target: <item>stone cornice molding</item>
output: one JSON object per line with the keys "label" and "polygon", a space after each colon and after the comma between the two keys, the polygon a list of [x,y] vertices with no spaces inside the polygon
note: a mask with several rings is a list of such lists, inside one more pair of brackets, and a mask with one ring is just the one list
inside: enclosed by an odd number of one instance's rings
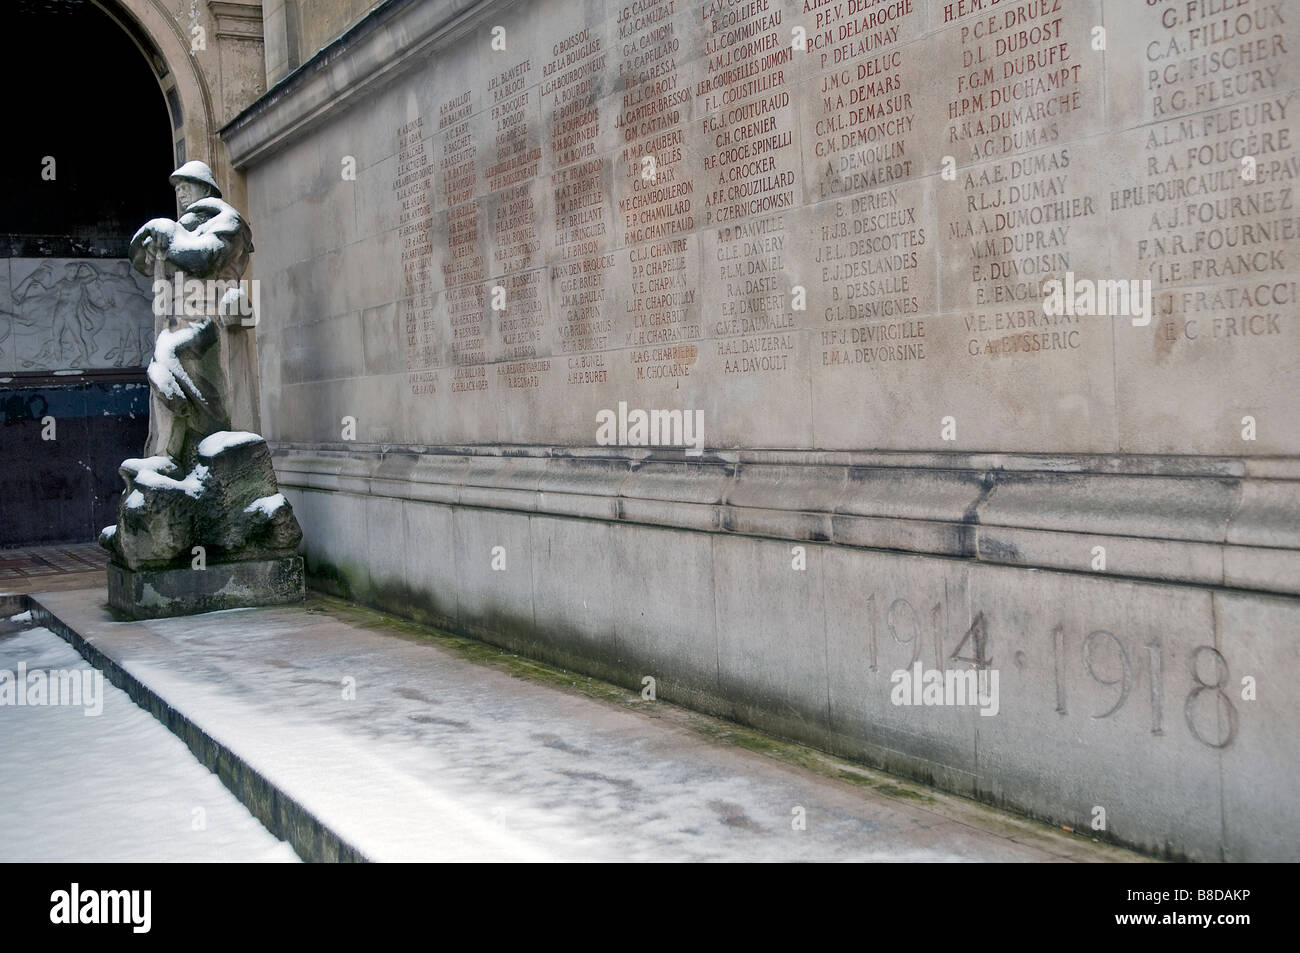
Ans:
{"label": "stone cornice molding", "polygon": [[426,64],[430,55],[459,39],[483,22],[483,15],[515,5],[520,0],[433,0],[421,3],[410,0],[391,0],[374,8],[353,27],[285,77],[220,130],[234,167],[240,170],[260,162],[324,120],[388,84],[412,68]]}
{"label": "stone cornice molding", "polygon": [[[681,451],[611,451],[534,447],[317,447],[280,444],[274,462],[283,487],[782,539],[967,559],[995,564],[1300,595],[1300,499],[1294,461],[1148,456],[1037,456],[983,454],[724,451],[684,460]],[[1093,571],[1094,546],[1106,547],[1107,569]]]}

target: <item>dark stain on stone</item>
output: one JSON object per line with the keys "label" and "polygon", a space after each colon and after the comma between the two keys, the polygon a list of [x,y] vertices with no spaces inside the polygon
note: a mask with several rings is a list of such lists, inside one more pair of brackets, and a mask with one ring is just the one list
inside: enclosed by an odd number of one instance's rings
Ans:
{"label": "dark stain on stone", "polygon": [[410,700],[418,701],[431,704],[440,704],[438,702],[418,690],[405,687],[397,687],[394,692],[399,695]]}
{"label": "dark stain on stone", "polygon": [[426,714],[414,714],[407,717],[412,721],[421,724],[438,724],[463,729],[471,729],[470,723]]}
{"label": "dark stain on stone", "polygon": [[765,830],[746,814],[743,808],[739,804],[718,800],[713,800],[708,803],[709,808],[719,815],[720,821],[727,826],[757,833],[761,833]]}
{"label": "dark stain on stone", "polygon": [[736,516],[732,508],[728,506],[722,506],[719,510],[719,527],[724,532],[737,532]]}
{"label": "dark stain on stone", "polygon": [[561,771],[560,774],[574,780],[586,781],[614,786],[629,794],[639,790],[638,785],[632,780],[612,777],[596,772],[568,771]]}
{"label": "dark stain on stone", "polygon": [[587,750],[568,744],[564,739],[557,735],[549,733],[533,733],[529,737],[547,747],[577,755],[587,756],[591,753]]}
{"label": "dark stain on stone", "polygon": [[334,688],[341,688],[342,682],[334,680],[302,677],[292,679],[293,684],[308,684],[325,685]]}
{"label": "dark stain on stone", "polygon": [[1022,556],[1017,546],[1011,543],[1006,543],[987,536],[982,536],[979,541],[979,553],[981,557],[1007,561],[1022,561]]}
{"label": "dark stain on stone", "polygon": [[980,478],[980,491],[978,496],[964,511],[962,519],[965,524],[976,524],[980,523],[979,509],[988,499],[996,484],[996,475],[991,472],[984,472]]}

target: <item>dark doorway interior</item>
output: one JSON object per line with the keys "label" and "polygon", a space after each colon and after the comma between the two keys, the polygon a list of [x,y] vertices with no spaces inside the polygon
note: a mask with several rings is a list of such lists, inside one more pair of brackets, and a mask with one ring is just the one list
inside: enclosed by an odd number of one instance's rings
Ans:
{"label": "dark doorway interior", "polygon": [[[0,226],[7,257],[123,257],[133,231],[151,217],[174,214],[175,200],[166,178],[173,168],[172,127],[164,96],[149,61],[125,31],[89,0],[12,0],[4,6],[4,27],[0,31],[0,72],[8,73],[5,148],[0,151]],[[42,178],[46,156],[54,159],[55,179]]]}
{"label": "dark doorway interior", "polygon": [[[83,541],[95,538],[102,527],[114,522],[123,484],[116,471],[124,458],[139,456],[147,434],[148,410],[148,385],[141,380],[72,380],[66,383],[57,382],[14,388],[0,387],[0,434],[5,458],[0,463],[0,547],[38,542]],[[45,439],[43,435],[50,419],[55,423],[55,439]]]}
{"label": "dark doorway interior", "polygon": [[31,323],[58,306],[35,307],[14,289],[38,259],[50,259],[49,283],[91,271],[74,263],[81,260],[103,273],[125,255],[130,237],[150,217],[175,215],[175,198],[166,178],[173,168],[173,122],[153,64],[128,33],[96,5],[85,0],[9,0],[0,32],[0,71],[9,76],[5,145],[0,151],[0,439],[0,546],[50,541],[91,540],[114,518],[122,484],[116,473],[122,459],[140,454],[147,432],[148,389],[141,365],[147,360],[147,342],[133,342],[130,360],[112,359],[112,314],[102,311],[84,320],[104,322],[100,352],[84,362],[58,367],[73,333],[56,330],[59,357],[29,371],[14,355],[20,332],[35,341],[41,329]]}

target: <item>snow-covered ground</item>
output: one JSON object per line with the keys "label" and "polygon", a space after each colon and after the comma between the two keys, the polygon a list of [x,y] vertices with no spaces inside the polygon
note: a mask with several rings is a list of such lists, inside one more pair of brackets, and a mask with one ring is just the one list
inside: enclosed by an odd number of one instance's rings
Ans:
{"label": "snow-covered ground", "polygon": [[[88,706],[0,705],[0,862],[298,861],[290,846],[272,836],[192,754],[180,740],[107,681],[93,679],[103,687],[103,710],[98,716],[86,716]],[[16,674],[21,662],[29,672],[57,670],[87,671],[89,665],[66,643],[42,627],[0,636],[0,670]]]}
{"label": "snow-covered ground", "polygon": [[1033,861],[1096,858],[1087,842],[965,802],[903,790],[883,777],[869,785],[853,784],[719,741],[727,726],[658,703],[590,697],[542,679],[472,660],[431,641],[397,636],[370,614],[333,604],[242,609],[142,622],[113,622],[104,611],[102,590],[41,594],[42,603],[219,743],[223,744],[362,854],[374,860],[823,861]]}

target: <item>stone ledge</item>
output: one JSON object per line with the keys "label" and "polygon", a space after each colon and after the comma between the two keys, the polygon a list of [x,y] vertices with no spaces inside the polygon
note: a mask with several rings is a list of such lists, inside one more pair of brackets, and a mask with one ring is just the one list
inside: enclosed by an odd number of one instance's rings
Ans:
{"label": "stone ledge", "polygon": [[951,455],[935,467],[935,454],[903,455],[890,462],[833,458],[830,454],[791,454],[785,463],[775,456],[689,459],[645,456],[505,454],[496,449],[443,448],[422,453],[371,448],[340,451],[279,447],[274,459],[281,486],[485,508],[964,558],[1003,565],[1093,572],[1094,546],[1106,549],[1106,575],[1294,594],[1300,593],[1300,481],[1246,477],[1242,460],[1220,460],[1168,462],[1161,469],[1145,458],[1104,458],[1105,469],[1086,469],[1089,459],[1076,457],[1073,470],[1033,464],[1034,458],[997,458],[1012,466],[992,467],[988,456]]}
{"label": "stone ledge", "polygon": [[484,14],[514,5],[520,0],[443,0],[418,4],[405,0],[392,0],[374,7],[359,22],[281,80],[220,130],[234,168],[241,169],[256,163],[321,122],[426,61],[430,55],[460,39]]}

